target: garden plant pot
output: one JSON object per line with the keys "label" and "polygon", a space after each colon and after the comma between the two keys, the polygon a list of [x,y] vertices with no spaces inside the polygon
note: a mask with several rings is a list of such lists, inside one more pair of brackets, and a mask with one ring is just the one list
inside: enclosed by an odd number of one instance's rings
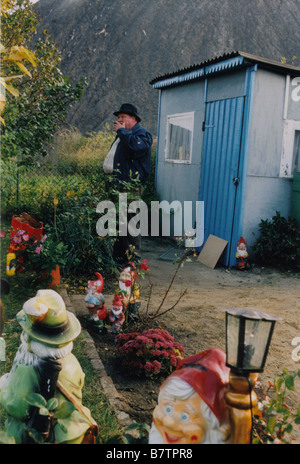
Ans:
{"label": "garden plant pot", "polygon": [[[43,223],[35,219],[27,213],[24,212],[19,215],[12,216],[11,222],[10,243],[8,253],[13,252],[17,249],[20,249],[20,245],[19,245],[13,241],[13,238],[19,230],[23,230],[27,233],[29,237],[34,237],[37,239],[41,239],[43,232]],[[24,247],[24,243],[22,246]]]}
{"label": "garden plant pot", "polygon": [[[54,269],[49,273],[46,271],[45,270],[40,279],[40,281],[49,280],[48,285],[48,287],[53,287],[59,285],[60,281],[60,267],[57,265],[55,269]],[[50,278],[51,275],[52,279],[52,281]],[[46,278],[49,277],[49,279]],[[50,273],[50,276],[49,275]]]}
{"label": "garden plant pot", "polygon": [[52,283],[51,281],[49,285],[50,287],[54,286],[59,285],[60,281],[60,268],[57,264],[56,268],[51,271],[51,273],[50,273],[53,278]]}

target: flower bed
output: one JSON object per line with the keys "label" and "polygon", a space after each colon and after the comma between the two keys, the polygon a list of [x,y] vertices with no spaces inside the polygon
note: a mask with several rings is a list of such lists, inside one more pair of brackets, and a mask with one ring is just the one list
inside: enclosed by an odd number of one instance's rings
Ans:
{"label": "flower bed", "polygon": [[126,369],[139,375],[149,377],[156,376],[160,374],[168,374],[177,367],[178,362],[182,357],[184,349],[180,344],[176,342],[169,332],[163,329],[148,329],[141,333],[135,332],[123,334],[119,334],[116,338],[118,353],[123,356],[122,361],[122,366]]}

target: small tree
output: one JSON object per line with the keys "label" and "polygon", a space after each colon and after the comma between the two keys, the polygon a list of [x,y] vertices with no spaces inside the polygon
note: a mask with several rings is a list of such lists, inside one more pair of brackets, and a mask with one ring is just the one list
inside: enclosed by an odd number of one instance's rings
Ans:
{"label": "small tree", "polygon": [[[61,56],[45,30],[44,37],[39,39],[34,42],[33,38],[39,21],[33,10],[33,6],[30,0],[11,0],[12,7],[9,13],[4,16],[2,23],[2,43],[7,50],[13,45],[19,47],[30,47],[35,57],[35,65],[30,74],[26,73],[15,85],[18,95],[17,99],[8,96],[4,111],[5,126],[2,135],[2,159],[17,157],[19,164],[32,164],[38,157],[46,155],[46,142],[50,142],[56,130],[65,118],[67,108],[74,102],[79,100],[81,96],[86,83],[84,79],[78,81],[74,87],[67,78],[63,76],[59,68]],[[5,63],[4,72],[8,75],[20,68],[20,63]]]}
{"label": "small tree", "polygon": [[[2,115],[6,101],[6,92],[9,92],[12,96],[17,97],[19,96],[19,90],[11,83],[20,78],[21,79],[25,74],[31,78],[31,74],[27,66],[29,62],[32,66],[36,66],[35,58],[32,52],[22,45],[19,45],[11,41],[7,41],[6,46],[2,43],[2,36],[1,38],[0,48],[2,65],[1,67],[0,86],[0,112]],[[13,1],[9,0],[2,0],[0,10],[2,20],[7,17],[13,6]],[[11,69],[12,67],[19,68],[18,74],[14,74]],[[0,115],[0,120],[3,125],[5,125],[4,119]],[[26,67],[24,62],[26,62]]]}

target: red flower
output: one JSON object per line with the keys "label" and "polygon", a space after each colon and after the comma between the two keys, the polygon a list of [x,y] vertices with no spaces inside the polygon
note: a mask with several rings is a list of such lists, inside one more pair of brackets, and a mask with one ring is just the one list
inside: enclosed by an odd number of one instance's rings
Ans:
{"label": "red flower", "polygon": [[128,287],[130,287],[132,285],[132,281],[130,280],[126,280],[125,282],[125,286]]}
{"label": "red flower", "polygon": [[143,270],[147,271],[149,268],[149,267],[146,263],[142,262],[140,265],[140,269]]}

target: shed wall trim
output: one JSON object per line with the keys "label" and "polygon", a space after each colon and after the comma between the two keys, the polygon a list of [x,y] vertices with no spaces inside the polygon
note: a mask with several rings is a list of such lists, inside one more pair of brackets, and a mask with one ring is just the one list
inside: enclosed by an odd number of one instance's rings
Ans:
{"label": "shed wall trim", "polygon": [[221,62],[216,63],[182,74],[165,79],[162,80],[153,84],[153,88],[158,89],[171,86],[180,84],[186,82],[215,74],[221,72],[227,71],[238,67],[242,65],[244,61],[243,57],[239,56],[234,58],[228,59]]}

